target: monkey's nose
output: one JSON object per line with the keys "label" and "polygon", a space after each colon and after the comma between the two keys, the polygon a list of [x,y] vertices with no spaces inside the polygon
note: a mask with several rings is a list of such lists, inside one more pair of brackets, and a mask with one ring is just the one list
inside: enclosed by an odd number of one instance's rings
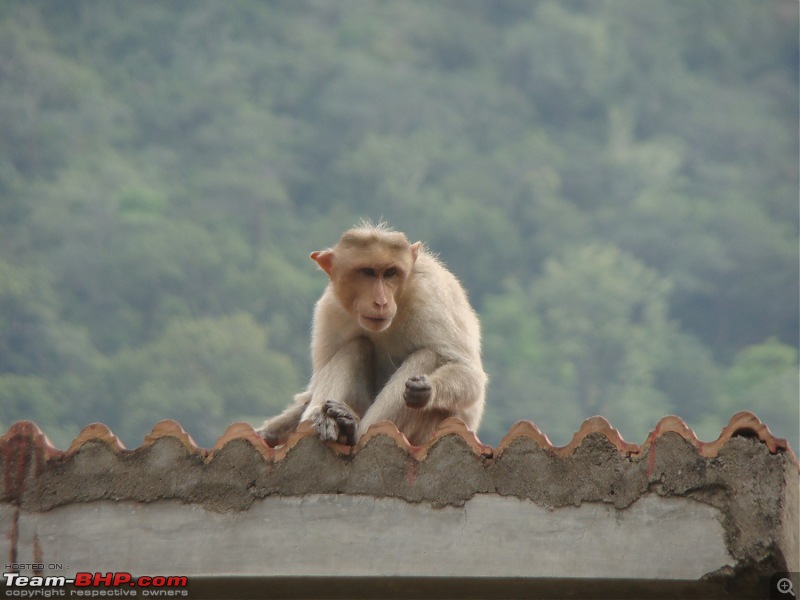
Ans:
{"label": "monkey's nose", "polygon": [[375,307],[381,309],[385,308],[388,304],[388,298],[382,295],[373,297],[373,303]]}

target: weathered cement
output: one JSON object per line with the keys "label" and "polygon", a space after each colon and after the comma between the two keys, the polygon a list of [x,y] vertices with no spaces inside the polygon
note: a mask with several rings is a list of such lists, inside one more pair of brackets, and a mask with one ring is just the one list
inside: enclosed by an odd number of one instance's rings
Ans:
{"label": "weathered cement", "polygon": [[[175,437],[163,437],[137,450],[122,451],[105,442],[87,442],[74,452],[47,459],[40,448],[22,436],[7,438],[6,449],[0,456],[0,502],[1,550],[23,562],[42,554],[40,562],[87,562],[102,570],[102,561],[124,554],[160,557],[156,563],[173,571],[182,563],[170,553],[191,555],[207,574],[225,572],[237,564],[255,565],[249,555],[289,553],[303,564],[316,540],[339,558],[363,552],[361,564],[388,557],[379,572],[417,574],[432,553],[464,552],[460,569],[449,574],[502,576],[525,566],[524,577],[565,572],[549,562],[576,567],[569,577],[614,576],[613,565],[625,570],[621,577],[679,578],[686,573],[685,559],[695,567],[692,578],[714,570],[728,581],[759,578],[780,571],[800,571],[798,469],[789,452],[772,453],[757,437],[732,437],[711,457],[701,455],[695,445],[677,433],[664,432],[634,458],[620,452],[605,435],[590,432],[569,456],[558,455],[529,437],[518,437],[500,452],[480,453],[462,435],[443,435],[419,458],[387,435],[377,435],[351,455],[340,455],[314,437],[301,438],[283,457],[268,457],[246,439],[234,439],[207,458]],[[673,507],[694,527],[682,529],[680,519],[664,532],[657,521],[640,515],[643,506]],[[340,503],[329,506],[330,516],[314,513],[315,528],[298,517],[318,499],[333,497]],[[338,574],[322,555],[313,566],[315,575]],[[157,528],[172,527],[173,520],[185,528],[166,536]],[[293,524],[276,537],[272,530],[285,522]],[[721,530],[725,559],[718,550],[716,532]],[[710,542],[698,550],[697,530]],[[71,528],[71,516],[83,525]],[[608,563],[593,562],[597,553]],[[85,511],[97,511],[93,521]],[[647,564],[646,574],[635,569]]]}
{"label": "weathered cement", "polygon": [[128,571],[147,574],[299,576],[399,576],[695,579],[735,563],[727,551],[719,510],[697,501],[646,495],[624,510],[593,502],[551,511],[530,501],[491,495],[477,495],[460,507],[433,508],[396,499],[338,495],[313,495],[285,498],[272,497],[255,502],[246,513],[219,513],[173,502],[148,504],[105,501],[70,505],[42,513],[22,513],[19,524],[19,562],[62,563],[65,569],[45,574],[73,574],[76,569],[93,572]]}
{"label": "weathered cement", "polygon": [[16,562],[18,535],[18,521],[17,517],[19,510],[16,506],[0,503],[0,555],[7,563]]}

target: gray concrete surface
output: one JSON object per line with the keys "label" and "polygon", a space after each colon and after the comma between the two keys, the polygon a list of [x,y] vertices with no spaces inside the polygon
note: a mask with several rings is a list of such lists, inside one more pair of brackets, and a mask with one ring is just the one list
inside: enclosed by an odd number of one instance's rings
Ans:
{"label": "gray concrete surface", "polygon": [[596,588],[594,582],[630,581],[640,590],[649,581],[671,584],[679,597],[728,597],[733,589],[741,596],[763,588],[762,580],[779,571],[800,571],[800,479],[796,459],[767,436],[754,434],[751,423],[741,436],[728,431],[711,452],[689,435],[666,430],[634,452],[599,430],[586,432],[568,453],[555,451],[530,436],[517,436],[498,449],[481,446],[466,434],[447,433],[420,452],[382,433],[351,452],[303,435],[281,452],[271,453],[257,438],[233,437],[208,454],[170,434],[130,451],[90,436],[66,454],[49,449],[35,426],[24,424],[0,439],[0,548],[9,562],[45,564],[67,575],[79,570],[201,575],[233,574],[281,579],[290,588],[305,575],[333,580],[442,577],[467,580],[583,583],[582,593]]}
{"label": "gray concrete surface", "polygon": [[18,507],[8,504],[0,503],[0,541],[0,556],[5,560],[5,564],[11,563],[16,559],[17,549],[18,532],[17,528],[18,522],[17,515],[19,511]]}
{"label": "gray concrete surface", "polygon": [[19,561],[62,565],[63,569],[51,569],[52,573],[69,575],[78,570],[94,572],[129,571],[142,574],[300,576],[560,577],[581,578],[693,579],[735,564],[727,549],[719,510],[691,499],[644,496],[623,511],[607,504],[591,503],[550,510],[528,500],[492,495],[477,495],[460,507],[435,507],[396,499],[327,494],[285,498],[267,498],[254,503],[247,512],[219,513],[176,502],[141,503],[104,501],[70,505],[43,513],[21,514],[19,525]]}

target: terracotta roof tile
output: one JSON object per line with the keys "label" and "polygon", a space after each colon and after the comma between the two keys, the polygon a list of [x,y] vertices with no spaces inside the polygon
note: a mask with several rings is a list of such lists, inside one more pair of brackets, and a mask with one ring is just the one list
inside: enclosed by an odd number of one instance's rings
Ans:
{"label": "terracotta roof tile", "polygon": [[772,454],[783,451],[788,451],[794,456],[787,440],[783,438],[776,438],[765,424],[761,422],[754,413],[747,411],[742,411],[734,415],[731,419],[727,427],[724,427],[717,441],[707,445],[705,456],[716,456],[721,446],[725,444],[731,437],[744,432],[752,432],[761,441],[766,444]]}
{"label": "terracotta roof tile", "polygon": [[72,455],[78,452],[86,443],[103,443],[116,453],[123,451],[126,449],[122,443],[110,429],[107,425],[100,423],[93,423],[86,426],[73,441],[65,454]]}
{"label": "terracotta roof tile", "polygon": [[[303,422],[298,427],[296,431],[290,435],[286,443],[274,449],[274,460],[279,461],[283,459],[289,452],[303,440],[307,438],[316,438],[317,436],[309,422]],[[328,442],[325,444],[339,456],[349,456],[353,449],[349,446],[334,442]]]}
{"label": "terracotta roof tile", "polygon": [[428,450],[434,446],[442,437],[453,435],[460,436],[466,443],[476,456],[487,457],[491,457],[494,452],[492,447],[481,443],[475,433],[468,428],[463,420],[455,417],[451,417],[444,420],[433,434],[430,441],[423,448],[425,453],[419,458],[424,458],[427,454]]}
{"label": "terracotta roof tile", "polygon": [[615,428],[611,426],[608,420],[600,416],[593,416],[583,421],[580,427],[574,434],[571,440],[567,445],[560,447],[554,446],[546,435],[533,423],[529,421],[521,421],[515,424],[501,441],[497,450],[498,455],[503,453],[514,441],[520,438],[528,438],[533,440],[542,448],[562,457],[571,456],[588,435],[598,433],[604,435],[612,445],[616,447],[621,454],[626,455],[637,454],[640,450],[639,445],[626,442]]}
{"label": "terracotta roof tile", "polygon": [[524,420],[514,424],[500,442],[496,450],[497,455],[501,455],[515,440],[522,438],[527,438],[532,440],[538,444],[541,448],[546,449],[553,450],[555,447],[547,436],[532,421]]}
{"label": "terracotta roof tile", "polygon": [[229,426],[213,447],[208,453],[209,457],[219,452],[225,446],[233,440],[243,440],[249,443],[261,453],[265,459],[271,460],[274,455],[274,450],[268,446],[264,440],[256,433],[253,427],[249,424],[241,422],[237,422]]}
{"label": "terracotta roof tile", "polygon": [[[204,456],[207,454],[207,450],[199,447],[194,440],[183,428],[180,424],[173,420],[162,420],[154,426],[150,433],[145,436],[142,447],[150,446],[161,438],[170,437],[178,439],[190,454],[198,453]],[[229,430],[237,424],[235,424],[227,429]]]}
{"label": "terracotta roof tile", "polygon": [[413,446],[406,437],[397,427],[393,422],[386,420],[382,420],[371,426],[361,437],[354,449],[355,454],[360,452],[369,442],[375,438],[384,436],[390,438],[400,448],[404,450],[410,455],[414,457],[419,458],[421,447]]}
{"label": "terracotta roof tile", "polygon": [[723,427],[720,436],[712,442],[703,442],[699,440],[695,432],[680,418],[676,416],[667,416],[662,418],[651,432],[641,448],[640,454],[644,454],[655,442],[658,438],[667,433],[677,433],[696,448],[701,456],[708,458],[716,457],[721,449],[732,437],[747,433],[756,437],[765,444],[771,453],[786,452],[791,456],[795,463],[799,462],[786,439],[775,437],[768,428],[754,413],[747,411],[741,411],[732,416],[727,426]]}
{"label": "terracotta roof tile", "polygon": [[49,439],[36,424],[30,421],[20,421],[13,424],[3,436],[0,436],[0,448],[4,451],[16,441],[27,440],[41,453],[44,460],[49,460],[60,456],[64,453],[55,447]]}
{"label": "terracotta roof tile", "polygon": [[[0,502],[24,512],[42,514],[61,506],[103,500],[149,503],[161,500],[192,504],[220,513],[244,511],[267,497],[295,497],[307,495],[342,495],[393,498],[434,507],[463,507],[475,497],[487,494],[515,498],[553,509],[590,503],[605,503],[624,510],[656,490],[659,496],[689,497],[719,508],[732,533],[725,538],[728,550],[741,564],[778,564],[787,555],[796,556],[796,538],[785,537],[783,528],[795,526],[798,463],[786,440],[776,438],[752,412],[735,414],[715,441],[704,442],[677,416],[662,417],[641,446],[626,442],[604,417],[585,419],[566,446],[556,447],[536,425],[528,420],[513,425],[496,449],[484,444],[458,419],[445,420],[424,446],[413,446],[392,422],[376,423],[354,447],[320,442],[308,423],[302,424],[284,445],[271,449],[248,423],[232,423],[209,450],[200,448],[177,421],[159,421],[138,448],[127,450],[106,425],[95,423],[83,429],[66,451],[57,450],[34,422],[17,422],[0,439]],[[763,497],[784,499],[779,502],[760,502]],[[775,556],[765,555],[767,547],[774,549]],[[740,529],[739,522],[757,523]],[[766,546],[765,540],[779,540]]]}
{"label": "terracotta roof tile", "polygon": [[[424,460],[432,448],[445,436],[459,436],[477,457],[501,457],[517,439],[529,439],[555,456],[569,457],[582,445],[586,437],[593,434],[601,434],[624,456],[635,458],[644,456],[660,437],[668,433],[677,434],[697,449],[699,456],[714,458],[731,438],[738,435],[749,434],[764,443],[771,453],[787,453],[797,465],[797,459],[786,439],[775,437],[764,423],[752,412],[743,411],[734,415],[716,440],[709,442],[700,441],[694,431],[678,416],[666,416],[660,419],[641,446],[624,440],[618,431],[604,417],[596,416],[585,419],[566,446],[555,446],[546,435],[531,421],[519,421],[512,426],[496,448],[486,445],[458,418],[445,419],[433,434],[429,442],[422,446],[413,446],[392,422],[382,421],[372,426],[354,447],[332,442],[325,443],[337,456],[345,457],[357,455],[375,437],[387,437],[406,453],[420,461]],[[248,443],[268,461],[279,462],[304,439],[316,437],[309,423],[302,423],[283,446],[270,448],[248,423],[234,423],[227,428],[211,449],[200,448],[178,422],[166,419],[156,424],[150,433],[146,435],[141,447],[148,447],[163,438],[176,438],[192,454],[198,454],[208,461],[234,440],[242,440]],[[88,443],[104,444],[115,453],[130,452],[104,423],[92,423],[84,428],[65,451],[58,450],[34,422],[22,421],[12,425],[0,439],[0,450],[19,452],[21,440],[35,449],[41,460],[48,461],[56,458],[72,456]]]}
{"label": "terracotta roof tile", "polygon": [[455,417],[451,417],[444,420],[433,433],[430,440],[422,446],[413,446],[393,422],[384,420],[372,425],[353,449],[353,453],[357,454],[373,439],[379,436],[386,436],[393,440],[397,446],[404,450],[419,461],[424,460],[433,446],[441,439],[447,436],[460,436],[476,456],[491,457],[494,451],[492,447],[481,443],[474,432],[469,429],[463,420]]}
{"label": "terracotta roof tile", "polygon": [[32,473],[36,475],[42,472],[46,463],[51,460],[62,456],[63,452],[54,447],[48,438],[35,423],[28,421],[21,421],[12,425],[9,429],[0,439],[0,461],[3,467],[0,477],[2,488],[0,492],[0,500],[7,500],[17,498],[24,490],[26,478]]}

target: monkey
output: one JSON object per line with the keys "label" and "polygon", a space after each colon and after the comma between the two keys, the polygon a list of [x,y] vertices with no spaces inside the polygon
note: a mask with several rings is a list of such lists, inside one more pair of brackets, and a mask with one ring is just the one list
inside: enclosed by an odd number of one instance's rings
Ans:
{"label": "monkey", "polygon": [[282,445],[301,421],[309,421],[320,439],[354,445],[369,427],[380,420],[391,420],[413,445],[420,445],[428,440],[441,421],[450,416],[460,417],[472,431],[477,431],[483,412],[488,378],[482,367],[479,319],[458,279],[420,242],[410,243],[405,235],[382,222],[376,225],[366,221],[344,233],[334,247],[311,253],[310,257],[330,279],[314,310],[311,345],[312,375],[306,390],[298,394],[283,413],[266,421],[257,431],[270,446]]}

